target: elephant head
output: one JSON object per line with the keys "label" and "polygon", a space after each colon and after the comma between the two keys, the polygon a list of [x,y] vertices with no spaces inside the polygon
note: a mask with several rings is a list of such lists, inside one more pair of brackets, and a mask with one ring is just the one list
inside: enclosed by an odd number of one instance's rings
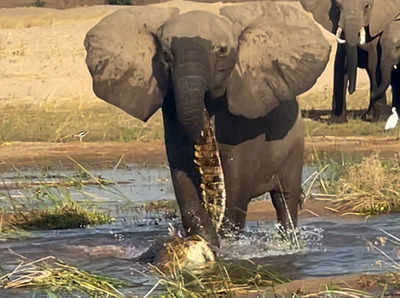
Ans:
{"label": "elephant head", "polygon": [[347,65],[347,69],[349,76],[349,93],[355,92],[358,59],[357,46],[365,43],[374,38],[382,32],[384,28],[400,10],[400,0],[299,0],[306,10],[311,12],[316,20],[326,29],[335,34],[339,43],[346,43]]}
{"label": "elephant head", "polygon": [[177,118],[189,136],[195,141],[198,137],[202,127],[205,99],[212,100],[226,96],[230,113],[250,118],[257,118],[265,115],[285,100],[294,100],[297,95],[311,88],[325,67],[329,56],[330,46],[312,20],[299,9],[287,5],[270,2],[254,2],[241,5],[223,5],[220,9],[196,11],[179,14],[179,8],[134,7],[122,9],[106,17],[88,32],[85,41],[87,53],[86,61],[93,80],[93,89],[97,96],[138,118],[146,121],[163,103],[166,98],[174,98]]}

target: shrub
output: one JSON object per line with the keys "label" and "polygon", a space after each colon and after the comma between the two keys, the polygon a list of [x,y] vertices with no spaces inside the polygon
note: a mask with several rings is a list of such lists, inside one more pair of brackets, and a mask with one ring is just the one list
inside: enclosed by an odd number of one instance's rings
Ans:
{"label": "shrub", "polygon": [[46,2],[41,0],[37,0],[33,2],[32,5],[32,6],[39,7],[44,7],[46,4]]}
{"label": "shrub", "polygon": [[113,5],[132,5],[132,1],[130,0],[108,0],[108,4]]}

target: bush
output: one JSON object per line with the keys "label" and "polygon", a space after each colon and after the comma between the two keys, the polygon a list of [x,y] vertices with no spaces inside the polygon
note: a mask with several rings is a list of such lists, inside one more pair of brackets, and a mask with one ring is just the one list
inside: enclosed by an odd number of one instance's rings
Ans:
{"label": "bush", "polygon": [[46,2],[41,0],[37,0],[33,2],[32,5],[32,6],[39,7],[44,7],[46,4]]}
{"label": "bush", "polygon": [[108,0],[108,4],[113,5],[132,5],[132,1],[130,0]]}

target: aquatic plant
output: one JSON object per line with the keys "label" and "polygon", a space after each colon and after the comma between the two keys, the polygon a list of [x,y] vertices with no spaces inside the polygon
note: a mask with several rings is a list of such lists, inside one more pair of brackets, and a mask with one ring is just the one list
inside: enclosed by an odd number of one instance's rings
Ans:
{"label": "aquatic plant", "polygon": [[[28,187],[23,190],[18,197],[13,197],[10,193],[0,194],[4,201],[8,202],[7,206],[0,207],[0,231],[1,235],[7,237],[7,234],[15,234],[22,230],[50,229],[82,228],[89,225],[108,224],[114,221],[108,212],[102,212],[97,210],[88,204],[80,203],[74,201],[68,188],[59,186],[55,187],[41,186],[32,189]],[[103,186],[103,179],[96,178],[93,183]],[[82,187],[78,177],[74,182],[75,186]]]}
{"label": "aquatic plant", "polygon": [[321,185],[328,194],[334,195],[326,200],[332,204],[333,209],[344,214],[349,215],[349,214],[367,216],[383,214],[400,210],[400,160],[384,160],[377,154],[375,153],[363,158],[360,162],[354,163],[347,162],[341,164],[341,168],[336,171],[331,171],[331,175],[335,176],[335,179],[322,180]]}
{"label": "aquatic plant", "polygon": [[74,202],[68,202],[63,205],[43,210],[31,210],[27,212],[19,212],[10,217],[9,222],[12,226],[26,230],[60,229],[79,228],[83,228],[90,225],[109,224],[115,220],[108,214],[94,210],[89,210]]}
{"label": "aquatic plant", "polygon": [[217,262],[212,266],[205,270],[197,272],[183,268],[177,263],[172,274],[167,274],[158,269],[157,267],[151,266],[154,273],[156,273],[160,278],[156,285],[149,291],[145,297],[149,297],[159,285],[167,292],[158,296],[160,297],[233,297],[238,294],[243,293],[256,293],[261,291],[261,288],[270,287],[287,282],[288,280],[269,270],[267,266],[262,265],[258,265],[250,261],[239,263]]}
{"label": "aquatic plant", "polygon": [[65,264],[62,260],[58,259],[53,256],[48,256],[37,260],[33,260],[25,259],[10,272],[0,277],[0,286],[6,289],[12,289],[28,287],[38,289],[48,290],[53,293],[59,294],[63,297],[73,294],[78,295],[74,297],[81,297],[82,294],[86,294],[92,297],[124,297],[126,296],[117,289],[121,287],[128,286],[128,282],[87,272],[70,265]]}

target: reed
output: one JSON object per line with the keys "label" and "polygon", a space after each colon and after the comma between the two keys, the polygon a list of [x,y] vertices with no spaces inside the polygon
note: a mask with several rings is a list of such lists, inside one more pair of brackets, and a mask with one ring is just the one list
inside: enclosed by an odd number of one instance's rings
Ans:
{"label": "reed", "polygon": [[74,297],[82,297],[79,295],[88,295],[91,297],[124,297],[126,296],[118,289],[129,284],[127,282],[87,272],[78,268],[67,264],[53,256],[48,256],[40,259],[34,260],[25,259],[10,272],[0,277],[0,286],[6,289],[29,288],[41,289],[48,291],[54,295],[59,295],[62,297],[74,295]]}
{"label": "reed", "polygon": [[370,216],[395,212],[400,210],[400,162],[398,159],[390,160],[385,160],[376,153],[362,158],[360,162],[355,162],[343,161],[339,163],[330,161],[329,168],[329,173],[330,177],[326,177],[320,180],[320,186],[323,191],[330,195],[326,200],[333,209],[345,215],[353,215]]}
{"label": "reed", "polygon": [[[239,294],[244,293],[248,294],[262,292],[262,288],[270,287],[287,282],[288,280],[269,270],[267,266],[257,265],[251,261],[241,263],[218,262],[209,267],[205,270],[200,271],[194,270],[190,270],[183,268],[178,264],[174,265],[174,270],[168,274],[164,273],[156,267],[152,267],[154,273],[159,276],[159,281],[156,286],[162,286],[165,290],[165,294],[161,294],[160,297],[234,297]],[[154,288],[144,297],[150,297],[155,288]]]}

